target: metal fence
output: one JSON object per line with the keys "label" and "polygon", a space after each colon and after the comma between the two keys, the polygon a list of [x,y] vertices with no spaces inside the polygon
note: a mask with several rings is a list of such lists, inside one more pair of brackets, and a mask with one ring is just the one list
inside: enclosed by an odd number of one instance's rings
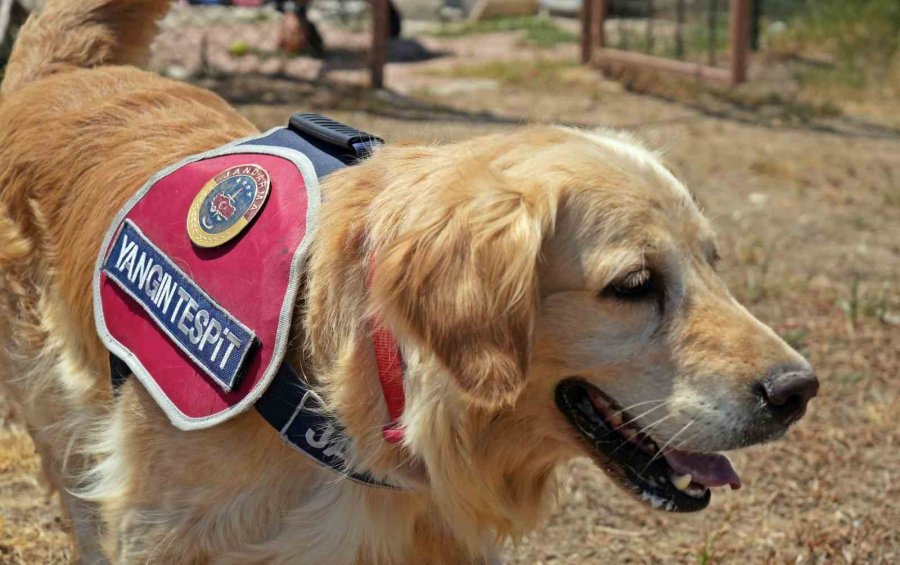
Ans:
{"label": "metal fence", "polygon": [[726,56],[729,46],[729,0],[613,0],[610,4],[610,14],[607,26],[607,46],[616,49],[641,52],[653,56],[705,64],[714,67],[727,64]]}
{"label": "metal fence", "polygon": [[600,64],[650,68],[693,75],[703,79],[733,84],[743,82],[746,77],[747,53],[750,46],[751,20],[751,0],[585,0],[582,15],[582,61]]}

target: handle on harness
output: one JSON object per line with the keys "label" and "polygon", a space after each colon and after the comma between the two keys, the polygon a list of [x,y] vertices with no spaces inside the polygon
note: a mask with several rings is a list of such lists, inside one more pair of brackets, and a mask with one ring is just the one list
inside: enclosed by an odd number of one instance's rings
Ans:
{"label": "handle on harness", "polygon": [[311,113],[298,113],[291,116],[288,127],[306,138],[313,138],[343,149],[360,159],[368,157],[376,146],[384,143],[383,139],[327,117]]}

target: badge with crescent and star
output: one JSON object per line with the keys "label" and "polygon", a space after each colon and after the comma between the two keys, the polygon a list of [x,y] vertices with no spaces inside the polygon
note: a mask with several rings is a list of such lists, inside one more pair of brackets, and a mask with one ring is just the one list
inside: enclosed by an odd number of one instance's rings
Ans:
{"label": "badge with crescent and star", "polygon": [[260,211],[265,203],[270,191],[270,176],[266,170],[256,165],[248,164],[231,167],[221,172],[203,186],[193,201],[188,213],[187,224],[188,235],[195,245],[205,248],[217,247],[230,241],[243,231]]}

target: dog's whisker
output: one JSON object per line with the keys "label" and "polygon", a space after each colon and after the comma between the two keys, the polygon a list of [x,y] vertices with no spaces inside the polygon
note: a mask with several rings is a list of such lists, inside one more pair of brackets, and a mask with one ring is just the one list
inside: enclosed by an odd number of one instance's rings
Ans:
{"label": "dog's whisker", "polygon": [[655,427],[665,421],[669,419],[678,415],[678,414],[673,412],[668,414],[665,416],[656,420],[648,425],[638,429],[638,433],[645,433],[649,430]]}
{"label": "dog's whisker", "polygon": [[[636,416],[614,428],[613,427],[613,431],[617,431],[622,428],[648,415],[662,407],[666,406],[672,400],[666,399],[663,403],[656,406]],[[621,413],[622,411],[618,412]]]}
{"label": "dog's whisker", "polygon": [[696,421],[696,417],[686,424],[664,444],[650,460],[645,466],[642,472],[646,470],[650,465],[660,457],[664,456],[665,450],[675,439],[688,429]]}
{"label": "dog's whisker", "polygon": [[625,407],[623,407],[613,413],[617,414],[615,415],[620,415],[627,411],[637,407],[653,403],[663,403],[668,402],[672,399],[666,398],[650,400],[635,403]]}
{"label": "dog's whisker", "polygon": [[[648,430],[676,415],[675,413],[671,413],[660,418],[656,420],[650,424],[638,430],[637,433],[644,433]],[[620,443],[617,447],[613,449],[611,453],[615,453],[625,445],[631,443],[626,439]]]}
{"label": "dog's whisker", "polygon": [[703,429],[697,431],[689,437],[683,440],[676,445],[670,448],[672,450],[676,450],[681,448],[695,439],[699,435],[703,433]]}

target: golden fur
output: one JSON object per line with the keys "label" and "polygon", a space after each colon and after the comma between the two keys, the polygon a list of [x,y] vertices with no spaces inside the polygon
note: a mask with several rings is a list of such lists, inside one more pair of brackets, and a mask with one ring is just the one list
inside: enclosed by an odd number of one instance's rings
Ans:
{"label": "golden fur", "polygon": [[[113,401],[105,352],[93,325],[90,284],[99,245],[117,210],[153,173],[177,160],[255,132],[253,126],[212,93],[138,70],[157,19],[168,8],[165,0],[50,0],[45,10],[23,28],[2,86],[0,127],[0,384],[19,403],[52,484],[60,490],[83,559],[94,562],[104,553],[115,562],[252,563],[449,563],[490,561],[503,541],[535,530],[553,505],[555,469],[568,458],[589,454],[553,402],[553,387],[566,376],[581,375],[626,405],[668,397],[667,418],[653,429],[656,441],[670,441],[689,420],[698,421],[687,447],[706,451],[741,447],[752,424],[742,413],[745,386],[777,364],[803,363],[797,354],[735,302],[713,270],[715,250],[711,229],[688,192],[650,152],[622,134],[539,127],[438,147],[385,146],[364,163],[333,174],[323,182],[323,219],[311,251],[304,302],[294,321],[293,362],[319,388],[352,442],[355,466],[409,487],[401,492],[373,489],[340,479],[283,445],[275,432],[253,410],[213,429],[183,433],[172,426],[134,378]],[[380,428],[387,421],[370,344],[368,321],[376,310],[399,337],[406,361],[405,443],[394,447],[381,441]],[[648,265],[667,274],[665,311],[605,298],[600,291],[619,277]],[[370,255],[378,257],[372,287],[366,287]]]}

